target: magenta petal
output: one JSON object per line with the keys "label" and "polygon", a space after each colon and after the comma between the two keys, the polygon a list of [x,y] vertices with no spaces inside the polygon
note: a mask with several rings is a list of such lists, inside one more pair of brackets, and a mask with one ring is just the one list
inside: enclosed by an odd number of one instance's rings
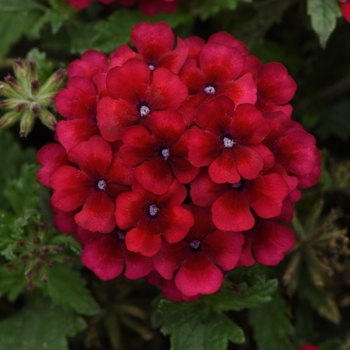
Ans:
{"label": "magenta petal", "polygon": [[108,96],[101,99],[97,107],[97,115],[96,117],[99,124],[99,127],[102,137],[108,141],[111,142],[121,139],[124,131],[129,127],[138,123],[140,116],[139,112],[136,107],[136,106],[126,101],[120,100],[114,100]]}
{"label": "magenta petal", "polygon": [[99,180],[103,179],[111,165],[112,161],[112,153],[110,145],[107,141],[105,141],[101,136],[97,135],[92,137],[87,141],[82,142],[69,151],[68,155],[68,159],[73,163],[78,165],[80,169],[84,172],[90,177],[95,180]]}
{"label": "magenta petal", "polygon": [[51,201],[52,205],[63,211],[72,211],[81,206],[92,192],[94,185],[93,181],[82,172],[71,166],[64,165],[51,174],[50,181],[51,185],[54,191]]}
{"label": "magenta petal", "polygon": [[58,141],[60,142],[67,152],[75,146],[84,141],[88,140],[93,136],[99,134],[99,130],[97,125],[95,121],[91,120],[82,119],[66,120],[65,122],[64,120],[59,121],[56,126],[56,133]]}
{"label": "magenta petal", "polygon": [[113,67],[107,74],[106,83],[107,89],[111,97],[117,100],[121,99],[133,104],[137,104],[146,99],[148,86],[150,82],[151,72],[147,64],[137,59],[130,59],[121,67]]}
{"label": "magenta petal", "polygon": [[154,269],[153,267],[153,263],[151,258],[148,258],[140,254],[131,252],[126,250],[126,269],[124,274],[128,279],[132,279],[133,280],[138,279],[147,275]]}
{"label": "magenta petal", "polygon": [[181,82],[179,77],[175,74],[164,68],[159,68],[154,71],[153,75],[153,79],[150,87],[150,91],[148,100],[151,110],[159,110],[176,109],[180,107],[181,103],[185,100],[188,95],[188,90],[185,84]]}
{"label": "magenta petal", "polygon": [[121,243],[114,238],[109,235],[105,236],[101,234],[101,238],[93,241],[89,243],[84,247],[81,258],[82,264],[86,267],[93,271],[100,279],[105,280],[109,280],[118,277],[122,273],[124,266],[124,260],[125,256],[124,249]]}
{"label": "magenta petal", "polygon": [[137,181],[147,190],[155,194],[160,195],[165,193],[168,189],[173,179],[172,173],[168,163],[164,158],[159,157],[152,160],[143,162],[142,164],[135,169],[135,176]]}
{"label": "magenta petal", "polygon": [[76,76],[68,80],[67,84],[67,88],[63,88],[56,94],[55,99],[55,105],[57,110],[59,114],[68,119],[80,119],[78,118],[90,119],[94,117],[96,112],[97,93],[95,85],[87,78],[79,77]]}
{"label": "magenta petal", "polygon": [[155,270],[160,273],[163,278],[168,279],[172,279],[174,271],[178,268],[190,252],[190,248],[187,242],[182,241],[177,243],[171,244],[165,241],[163,241],[162,247],[160,251],[153,257],[153,261]]}
{"label": "magenta petal", "polygon": [[172,207],[159,212],[157,216],[158,226],[160,228],[160,232],[166,239],[170,243],[176,243],[183,239],[186,235],[194,223],[194,219],[192,213],[186,209],[177,205],[176,207]]}
{"label": "magenta petal", "polygon": [[79,213],[75,215],[75,220],[77,224],[88,230],[93,232],[97,231],[103,233],[108,233],[112,231],[116,226],[114,213],[115,209],[114,203],[104,191],[98,191],[89,196],[86,201],[82,209]]}
{"label": "magenta petal", "polygon": [[188,296],[194,296],[198,294],[214,294],[220,287],[223,280],[223,273],[216,265],[215,266],[205,254],[198,252],[200,253],[193,254],[188,258],[180,268],[175,278],[175,284],[182,293]]}
{"label": "magenta petal", "polygon": [[201,128],[206,130],[218,136],[221,136],[231,132],[230,127],[235,108],[234,102],[229,98],[225,96],[219,96],[207,102],[202,104],[198,109],[197,114],[195,120],[196,124]]}
{"label": "magenta petal", "polygon": [[211,206],[215,201],[219,197],[228,190],[230,189],[230,184],[218,184],[213,182],[205,169],[202,169],[197,177],[191,182],[190,186],[190,192],[191,198],[194,204],[204,207]]}
{"label": "magenta petal", "polygon": [[[237,146],[234,151],[236,162],[236,166],[239,173],[246,179],[255,179],[259,174],[262,169],[263,171],[264,162],[260,154],[252,148],[248,147],[241,146]],[[234,181],[230,183],[235,183]]]}
{"label": "magenta petal", "polygon": [[37,159],[38,163],[42,165],[38,172],[37,177],[39,182],[48,187],[51,187],[50,182],[50,177],[53,172],[61,166],[68,163],[67,156],[66,152],[62,146],[56,143],[48,143],[40,149],[37,153]]}
{"label": "magenta petal", "polygon": [[240,232],[232,232],[216,230],[204,238],[201,245],[203,250],[206,254],[215,264],[219,266],[224,270],[230,270],[234,268],[238,262],[244,241],[243,236]]}
{"label": "magenta petal", "polygon": [[199,56],[200,67],[204,73],[211,81],[216,82],[214,81],[227,82],[237,78],[243,70],[244,64],[243,56],[237,49],[229,47],[216,43],[207,43],[203,48]]}
{"label": "magenta petal", "polygon": [[142,253],[141,254],[147,257],[151,257],[157,253],[161,249],[162,241],[160,235],[156,234],[152,234],[152,232],[145,231],[138,228],[135,228],[127,232],[125,239],[125,242],[128,249],[132,252]]}
{"label": "magenta petal", "polygon": [[151,64],[154,57],[157,60],[170,51],[173,47],[175,38],[171,28],[168,24],[164,22],[160,22],[153,25],[151,23],[147,23],[138,23],[133,29],[130,37],[131,41],[136,48],[139,53],[143,56],[147,63]]}
{"label": "magenta petal", "polygon": [[224,148],[223,144],[219,137],[215,135],[210,132],[199,129],[197,126],[193,126],[189,131],[188,138],[188,146],[189,152],[188,156],[190,161],[192,165],[197,167],[209,165],[222,152]]}
{"label": "magenta petal", "polygon": [[219,87],[218,92],[221,95],[226,95],[234,102],[236,106],[247,103],[251,104],[255,104],[257,100],[257,89],[255,80],[253,78],[251,73],[247,73],[242,76],[236,80],[230,82],[224,85]]}
{"label": "magenta petal", "polygon": [[146,217],[148,210],[147,204],[141,194],[134,192],[125,192],[116,197],[116,209],[115,213],[117,225],[122,229],[128,229],[129,227],[136,226],[138,222],[142,219]]}
{"label": "magenta petal", "polygon": [[224,149],[222,153],[210,164],[208,171],[210,177],[214,182],[219,183],[236,183],[240,181],[241,177],[238,172],[235,159],[235,155],[238,152],[235,152],[231,149]]}
{"label": "magenta petal", "polygon": [[246,194],[251,206],[258,215],[262,218],[272,218],[277,216],[281,214],[283,204],[283,200],[288,196],[289,190],[288,186],[285,180],[278,174],[269,174],[264,176],[260,176],[246,184],[246,188],[247,190]]}
{"label": "magenta petal", "polygon": [[219,197],[212,205],[211,209],[213,216],[213,221],[217,228],[224,231],[243,231],[251,229],[254,226],[255,220],[250,210],[250,207],[248,202],[244,195],[238,190],[234,190],[232,189]]}

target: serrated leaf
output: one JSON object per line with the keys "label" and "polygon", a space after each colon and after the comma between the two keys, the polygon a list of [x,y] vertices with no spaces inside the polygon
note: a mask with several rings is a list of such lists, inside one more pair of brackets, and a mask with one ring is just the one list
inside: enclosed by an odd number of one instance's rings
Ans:
{"label": "serrated leaf", "polygon": [[53,244],[57,244],[61,246],[64,246],[68,248],[73,252],[78,255],[80,255],[82,251],[82,247],[72,235],[62,234],[60,234],[56,236],[51,240],[52,245]]}
{"label": "serrated leaf", "polygon": [[270,281],[262,282],[258,282],[254,285],[249,287],[246,285],[242,285],[242,290],[239,292],[235,292],[234,290],[223,288],[218,292],[212,295],[206,296],[208,300],[213,306],[217,311],[224,311],[233,310],[238,311],[243,309],[253,307],[265,303],[269,302],[271,299],[271,295],[276,289],[278,285],[278,281],[275,279]]}
{"label": "serrated leaf", "polygon": [[283,349],[286,350],[291,349],[291,337],[294,333],[294,328],[289,318],[286,303],[279,291],[274,294],[272,299],[270,302],[253,309],[249,310],[249,322],[253,327],[254,337],[258,345],[259,350],[279,350]]}
{"label": "serrated leaf", "polygon": [[323,48],[325,47],[330,35],[333,31],[335,29],[337,17],[341,16],[340,10],[339,6],[336,1],[332,0],[308,0],[307,4],[308,6],[308,13],[311,17],[311,23],[313,28],[319,37],[320,43]]}
{"label": "serrated leaf", "polygon": [[56,305],[47,300],[42,300],[32,303],[16,314],[0,322],[0,350],[37,350],[41,349],[52,350],[68,350],[68,346],[66,336],[72,336],[86,328],[86,322],[80,317],[71,312],[64,311]]}
{"label": "serrated leaf", "polygon": [[46,286],[48,294],[54,302],[67,309],[73,310],[78,313],[84,315],[93,315],[101,311],[98,305],[91,295],[90,291],[86,288],[86,281],[82,278],[80,274],[72,270],[66,266],[57,266],[47,271],[47,278],[48,278]]}
{"label": "serrated leaf", "polygon": [[193,303],[173,303],[166,300],[161,300],[158,311],[163,317],[164,324],[161,330],[164,334],[170,335],[171,344],[173,350],[227,350],[228,341],[239,344],[244,342],[245,338],[242,329],[222,313],[218,313],[211,309],[206,308],[201,301]]}
{"label": "serrated leaf", "polygon": [[28,282],[27,281],[24,275],[24,270],[16,270],[10,271],[5,267],[1,266],[0,269],[0,297],[6,295],[11,302],[15,301],[18,297],[24,290]]}
{"label": "serrated leaf", "polygon": [[36,176],[38,169],[38,165],[34,164],[24,164],[21,169],[21,174],[20,178],[16,179],[9,179],[5,185],[4,194],[7,199],[11,205],[15,213],[22,215],[26,209],[32,209],[37,207],[39,202],[39,198],[38,194],[40,189],[40,186],[36,178]]}

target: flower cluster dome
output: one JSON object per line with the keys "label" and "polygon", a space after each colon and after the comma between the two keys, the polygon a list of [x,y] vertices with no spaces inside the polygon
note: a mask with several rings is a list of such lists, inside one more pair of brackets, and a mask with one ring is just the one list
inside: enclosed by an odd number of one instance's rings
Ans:
{"label": "flower cluster dome", "polygon": [[123,44],[108,56],[91,49],[69,65],[67,86],[59,91],[55,98],[56,109],[64,119],[58,122],[55,135],[57,142],[45,145],[38,153],[38,161],[42,166],[38,173],[39,182],[53,189],[51,202],[55,217],[54,224],[58,230],[74,236],[83,246],[82,263],[103,280],[113,279],[123,273],[129,280],[146,276],[151,283],[161,284],[163,292],[168,299],[192,301],[204,294],[215,293],[220,287],[226,272],[238,266],[251,266],[256,262],[266,265],[277,265],[294,245],[294,234],[286,224],[292,220],[294,203],[301,198],[300,188],[310,187],[317,182],[320,174],[320,152],[313,137],[298,123],[291,119],[292,108],[289,103],[295,93],[296,85],[284,66],[278,63],[263,64],[249,53],[245,45],[226,32],[215,33],[205,42],[198,36],[175,40],[172,30],[166,23],[140,23],[134,27],[131,36],[132,47]]}

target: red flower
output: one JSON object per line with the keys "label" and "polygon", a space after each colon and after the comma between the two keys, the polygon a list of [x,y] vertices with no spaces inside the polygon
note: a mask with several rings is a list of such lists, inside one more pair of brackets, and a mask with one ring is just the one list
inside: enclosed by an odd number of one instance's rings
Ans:
{"label": "red flower", "polygon": [[271,111],[280,111],[285,113],[289,118],[293,110],[289,104],[288,104],[295,94],[296,88],[296,83],[290,76],[286,68],[281,63],[271,62],[273,63],[268,63],[262,66],[257,79],[258,95],[258,99],[256,105],[258,109],[264,112]]}
{"label": "red flower", "polygon": [[116,221],[118,226],[122,229],[132,228],[126,235],[126,245],[129,251],[138,252],[145,256],[153,256],[160,250],[162,243],[161,236],[164,236],[168,242],[173,243],[180,241],[187,233],[194,222],[192,214],[186,209],[181,206],[187,194],[186,188],[174,179],[168,190],[165,194],[159,196],[147,191],[137,183],[133,183],[132,192],[126,192],[119,195],[116,200]]}
{"label": "red flower", "polygon": [[340,4],[341,11],[344,18],[349,22],[350,22],[350,1],[348,0],[339,0]]}
{"label": "red flower", "polygon": [[59,121],[56,126],[56,132],[58,140],[68,152],[73,147],[83,141],[87,141],[91,136],[99,134],[99,130],[96,121],[96,107],[98,100],[97,90],[95,85],[89,78],[77,76],[75,76],[67,81],[67,87],[60,90],[55,97],[55,105],[59,113],[68,120],[64,121]]}
{"label": "red flower", "polygon": [[89,6],[92,2],[94,0],[62,0],[68,2],[70,5],[78,9],[82,9]]}
{"label": "red flower", "polygon": [[220,287],[222,283],[225,271],[233,269],[239,258],[243,242],[242,234],[238,232],[223,231],[217,230],[212,222],[209,208],[204,208],[192,206],[192,212],[195,219],[194,225],[183,240],[174,244],[170,244],[164,241],[161,250],[153,258],[155,269],[166,279],[174,279],[176,287],[185,295],[190,296],[194,296],[198,294],[211,294],[216,292]]}
{"label": "red flower", "polygon": [[114,141],[120,139],[124,131],[129,127],[138,123],[152,113],[158,111],[178,108],[187,95],[187,88],[179,79],[175,74],[164,68],[158,68],[152,73],[147,64],[137,59],[130,59],[121,67],[116,67],[110,70],[107,75],[107,88],[111,97],[105,97],[99,102],[97,118],[102,136],[108,141]]}
{"label": "red flower", "polygon": [[77,238],[84,246],[81,258],[82,264],[93,271],[101,280],[108,280],[118,277],[123,271],[125,265],[125,276],[130,279],[137,279],[148,275],[153,269],[153,264],[151,259],[145,257],[140,254],[128,251],[125,246],[125,233],[116,227],[110,234],[93,233],[79,228]]}
{"label": "red flower", "polygon": [[302,346],[297,349],[298,350],[321,350],[321,349],[312,344],[306,344]]}
{"label": "red flower", "polygon": [[131,183],[132,179],[132,170],[124,165],[116,154],[113,155],[109,144],[99,136],[94,136],[88,141],[82,142],[71,150],[68,154],[68,158],[70,162],[77,165],[78,169],[69,165],[64,165],[59,168],[51,175],[50,180],[54,193],[51,200],[53,205],[59,209],[65,211],[72,211],[81,207],[83,208],[75,215],[75,222],[87,230],[105,233],[111,232],[115,227],[115,221],[114,214],[115,208],[114,199],[120,193],[130,189],[127,185]]}
{"label": "red flower", "polygon": [[139,0],[139,4],[140,8],[146,15],[151,16],[152,16],[159,12],[171,13],[175,11],[176,11],[177,6],[179,0]]}
{"label": "red flower", "polygon": [[105,72],[107,71],[108,65],[107,57],[102,53],[98,51],[94,50],[88,50],[82,55],[80,59],[77,59],[70,63],[67,70],[68,74],[68,78],[71,78],[75,76],[78,76],[86,78],[91,79],[98,73]]}
{"label": "red flower", "polygon": [[250,73],[241,76],[244,66],[244,59],[240,51],[233,47],[229,47],[215,42],[211,42],[204,45],[199,54],[197,67],[196,59],[188,58],[179,74],[180,78],[188,87],[190,96],[183,105],[181,110],[190,125],[192,122],[198,107],[204,102],[216,96],[225,95],[231,98],[234,102],[236,106],[243,103],[256,103],[256,85]]}
{"label": "red flower", "polygon": [[38,172],[37,177],[39,182],[48,187],[51,187],[50,181],[50,177],[53,172],[61,166],[69,163],[66,152],[62,146],[57,143],[49,143],[44,146],[38,151],[37,155],[37,159],[38,163],[42,165]]}
{"label": "red flower", "polygon": [[218,229],[225,231],[243,231],[251,229],[255,225],[255,220],[253,215],[251,209],[261,218],[274,218],[281,214],[283,200],[288,196],[288,186],[282,176],[276,173],[264,175],[259,175],[255,180],[246,180],[233,184],[228,183],[222,184],[214,183],[210,178],[206,170],[204,168],[197,177],[191,182],[191,197],[193,202],[200,206],[211,206],[213,222]]}
{"label": "red flower", "polygon": [[264,265],[272,266],[276,265],[282,261],[286,252],[293,248],[295,241],[293,231],[288,227],[269,220],[263,220],[259,219],[251,230],[243,232],[244,238],[244,244],[238,265],[243,266],[250,266],[257,262]]}
{"label": "red flower", "polygon": [[[264,167],[264,163],[263,154],[270,153],[266,147],[260,144],[269,132],[270,128],[260,112],[253,105],[245,104],[239,105],[236,110],[233,102],[227,96],[220,96],[202,105],[198,110],[195,120],[195,122],[201,129],[194,125],[190,130],[188,135],[189,149],[189,160],[195,166],[209,166],[209,175],[214,182],[221,183],[236,183],[240,181],[242,177],[248,179],[255,179]],[[258,151],[261,150],[262,154]]]}
{"label": "red flower", "polygon": [[135,176],[138,182],[147,190],[159,195],[165,193],[168,189],[173,180],[173,174],[182,183],[188,183],[198,174],[199,170],[191,165],[187,160],[187,136],[183,134],[186,128],[181,115],[177,112],[171,110],[166,112],[155,112],[146,119],[145,123],[148,128],[139,125],[128,128],[124,133],[122,140],[123,144],[120,149],[120,156],[123,161],[130,165],[135,166]]}
{"label": "red flower", "polygon": [[161,67],[167,68],[172,72],[177,74],[183,65],[188,55],[189,48],[179,37],[177,41],[177,47],[174,51],[173,49],[175,37],[169,25],[165,22],[161,22],[153,25],[149,23],[138,23],[133,29],[131,35],[131,41],[136,48],[142,58],[151,70]]}

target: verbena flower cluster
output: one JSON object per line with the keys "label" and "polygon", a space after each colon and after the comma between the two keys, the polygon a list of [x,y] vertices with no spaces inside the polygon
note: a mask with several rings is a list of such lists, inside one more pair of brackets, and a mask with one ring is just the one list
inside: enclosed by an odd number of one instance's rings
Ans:
{"label": "verbena flower cluster", "polygon": [[[138,0],[138,5],[139,3],[140,8],[146,15],[151,16],[159,12],[171,13],[175,11],[178,5],[179,0]],[[94,0],[62,0],[68,2],[72,6],[78,9],[82,9],[88,7]],[[103,4],[111,4],[117,2],[126,7],[133,6],[136,0],[97,0]]]}
{"label": "verbena flower cluster", "polygon": [[172,300],[194,300],[205,294],[215,293],[220,287],[226,272],[238,266],[251,266],[256,262],[266,265],[277,265],[295,242],[292,230],[284,224],[292,220],[294,203],[300,199],[300,188],[310,187],[317,182],[320,174],[320,152],[315,145],[315,139],[296,121],[291,120],[292,107],[289,103],[295,93],[296,85],[284,66],[278,63],[263,64],[254,56],[250,55],[245,45],[226,32],[220,32],[211,36],[206,43],[200,37],[178,38],[174,49],[175,37],[167,23],[140,23],[134,27],[131,36],[132,47],[123,44],[107,57],[98,51],[90,50],[69,65],[67,86],[59,91],[55,98],[56,109],[65,120],[58,121],[55,135],[57,142],[45,145],[38,153],[38,161],[42,166],[38,174],[39,182],[53,189],[51,201],[57,229],[65,233],[72,233],[83,246],[82,263],[103,280],[113,279],[123,273],[129,279],[147,278],[151,283],[160,284],[166,297]]}

